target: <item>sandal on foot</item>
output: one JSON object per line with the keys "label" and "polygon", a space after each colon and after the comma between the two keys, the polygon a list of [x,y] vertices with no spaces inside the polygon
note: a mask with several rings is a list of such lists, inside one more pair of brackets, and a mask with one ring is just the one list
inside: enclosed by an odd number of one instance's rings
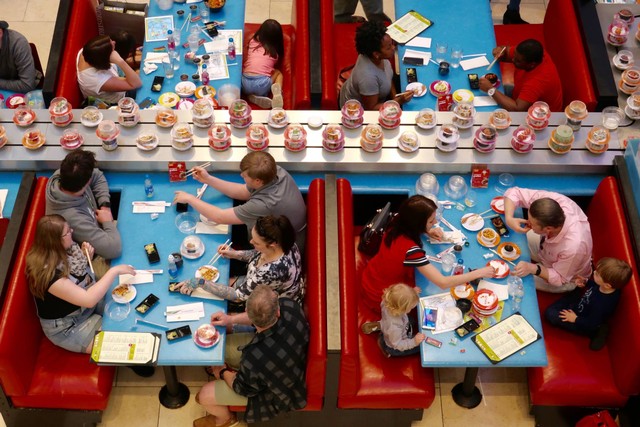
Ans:
{"label": "sandal on foot", "polygon": [[368,335],[374,332],[379,332],[380,330],[380,322],[376,321],[374,322],[366,322],[362,324],[361,329],[363,333]]}

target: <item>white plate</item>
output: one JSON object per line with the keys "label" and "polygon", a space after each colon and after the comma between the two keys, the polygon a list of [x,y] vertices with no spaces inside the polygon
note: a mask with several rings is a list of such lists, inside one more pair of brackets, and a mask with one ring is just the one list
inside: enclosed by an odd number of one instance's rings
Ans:
{"label": "white plate", "polygon": [[[158,146],[159,141],[157,135],[156,135],[152,133],[147,133],[149,134],[143,134],[139,135],[136,139],[136,144],[137,148],[143,151],[150,151],[154,149]],[[144,143],[144,144],[140,142],[139,138],[143,136],[143,135],[150,136],[154,137],[153,138],[150,143]]]}
{"label": "white plate", "polygon": [[132,285],[128,285],[129,289],[127,293],[122,296],[121,296],[114,294],[115,289],[119,288],[120,287],[124,285],[119,285],[113,290],[112,291],[112,297],[115,302],[122,303],[126,303],[130,302],[136,298],[137,292],[136,287]]}
{"label": "white plate", "polygon": [[201,258],[205,251],[205,247],[203,243],[200,246],[196,248],[196,251],[192,253],[188,252],[185,246],[181,244],[180,251],[181,255],[185,258],[190,259],[196,259]]}
{"label": "white plate", "polygon": [[425,95],[427,91],[427,87],[423,83],[417,82],[412,82],[407,85],[405,90],[408,91],[413,91],[414,93],[413,97],[417,98],[421,97]]}
{"label": "white plate", "polygon": [[102,113],[98,111],[98,119],[94,122],[88,121],[82,117],[82,113],[81,116],[81,124],[85,126],[86,127],[95,127],[101,122],[103,118],[103,114]]}
{"label": "white plate", "polygon": [[630,106],[626,106],[624,110],[626,114],[629,118],[633,120],[640,119],[640,110],[634,110],[629,107]]}
{"label": "white plate", "polygon": [[307,122],[310,127],[314,128],[318,128],[323,126],[323,120],[321,116],[310,116]]}
{"label": "white plate", "polygon": [[[465,222],[461,222],[462,226],[466,229],[470,231],[477,231],[481,230],[484,226],[484,219],[480,216],[479,216],[474,220],[475,219],[470,219]],[[476,214],[472,213],[469,213],[464,215],[463,214],[462,220]]]}
{"label": "white plate", "polygon": [[220,275],[219,271],[216,267],[209,265],[205,265],[200,267],[199,267],[195,274],[195,278],[199,278],[198,279],[202,277],[202,275],[200,271],[201,268],[206,267],[213,269],[217,272],[216,273],[212,281],[215,282],[219,279]]}
{"label": "white plate", "polygon": [[182,81],[184,82],[179,82],[175,87],[175,93],[176,93],[182,98],[184,98],[189,97],[194,95],[196,89],[196,85],[192,82],[188,81]]}

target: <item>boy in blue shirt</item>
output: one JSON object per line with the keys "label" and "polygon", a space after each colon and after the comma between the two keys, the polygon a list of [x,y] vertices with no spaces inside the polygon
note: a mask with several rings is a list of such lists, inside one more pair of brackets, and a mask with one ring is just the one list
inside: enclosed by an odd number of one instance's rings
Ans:
{"label": "boy in blue shirt", "polygon": [[591,337],[590,350],[599,350],[605,345],[608,332],[607,321],[613,313],[621,296],[621,289],[630,281],[632,274],[632,270],[628,263],[615,258],[605,257],[598,261],[592,278],[578,286],[584,290],[577,289],[569,295],[549,306],[545,312],[545,317],[551,324],[573,332]]}

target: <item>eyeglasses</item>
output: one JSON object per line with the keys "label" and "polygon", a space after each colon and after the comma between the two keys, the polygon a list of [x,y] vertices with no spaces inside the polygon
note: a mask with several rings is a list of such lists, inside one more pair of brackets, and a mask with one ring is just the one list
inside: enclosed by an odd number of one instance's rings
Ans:
{"label": "eyeglasses", "polygon": [[73,232],[73,230],[70,226],[68,230],[66,233],[62,234],[61,238],[62,236],[63,238],[72,234]]}

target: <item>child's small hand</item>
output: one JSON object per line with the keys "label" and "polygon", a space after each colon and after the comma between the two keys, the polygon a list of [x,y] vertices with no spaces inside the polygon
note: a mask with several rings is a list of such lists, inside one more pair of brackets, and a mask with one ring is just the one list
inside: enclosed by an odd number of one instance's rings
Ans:
{"label": "child's small hand", "polygon": [[566,309],[560,311],[559,316],[562,321],[571,323],[575,323],[577,317],[576,313],[572,310],[568,310]]}
{"label": "child's small hand", "polygon": [[582,288],[584,288],[586,285],[587,280],[585,277],[577,276],[574,279],[574,281],[577,287]]}
{"label": "child's small hand", "polygon": [[423,333],[419,333],[414,336],[414,340],[417,345],[419,344],[426,339],[426,337]]}
{"label": "child's small hand", "polygon": [[417,287],[415,287],[412,289],[416,292],[415,293],[419,295],[421,292],[421,288],[416,286]]}

